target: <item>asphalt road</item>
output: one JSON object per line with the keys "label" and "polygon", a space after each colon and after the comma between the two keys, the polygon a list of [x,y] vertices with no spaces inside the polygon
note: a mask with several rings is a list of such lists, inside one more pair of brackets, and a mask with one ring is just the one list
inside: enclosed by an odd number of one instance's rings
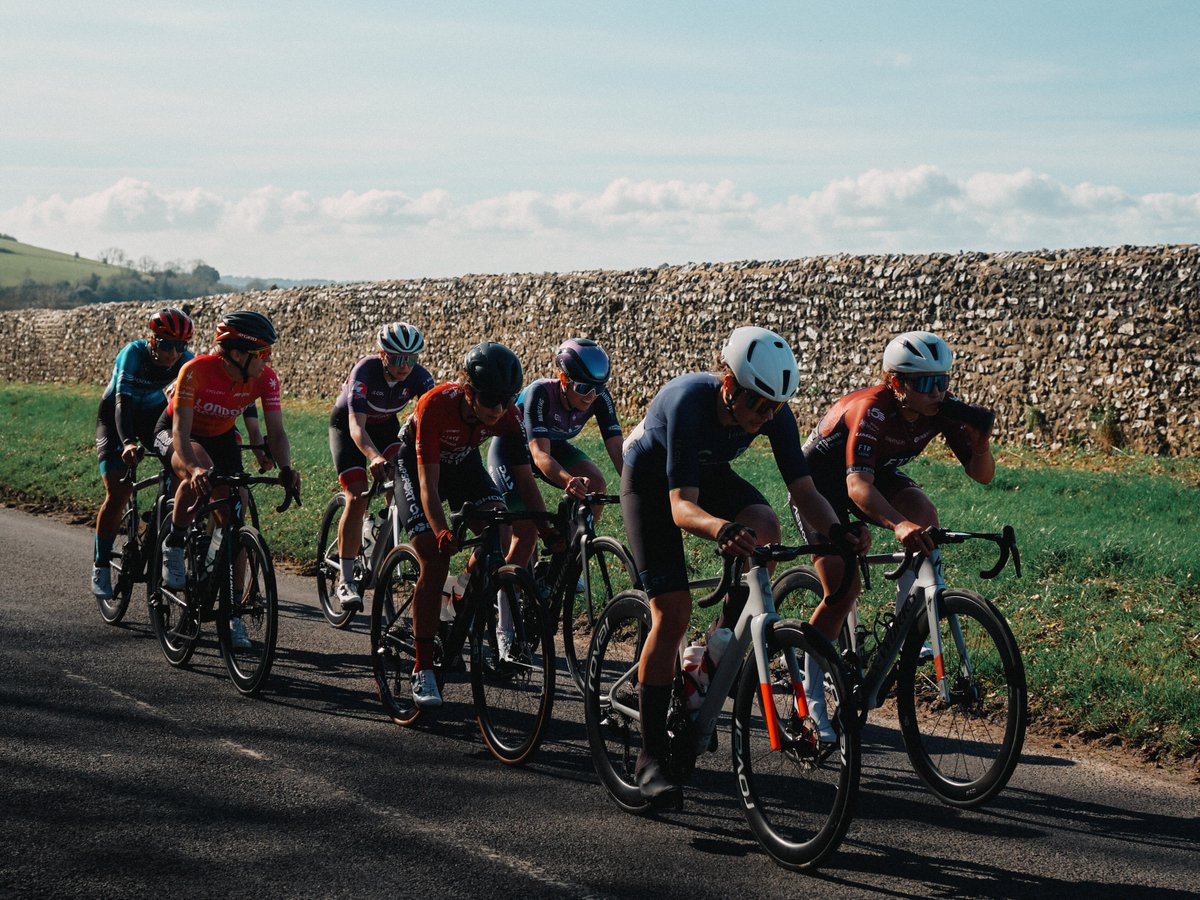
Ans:
{"label": "asphalt road", "polygon": [[593,775],[584,737],[580,699],[563,676],[550,738],[530,766],[513,770],[492,760],[478,737],[467,682],[449,686],[443,711],[409,730],[387,721],[373,693],[363,616],[346,632],[330,630],[317,610],[313,580],[282,575],[279,652],[272,678],[260,698],[241,698],[227,679],[214,639],[204,641],[188,669],[169,668],[149,627],[141,591],[121,627],[104,625],[88,592],[90,530],[0,508],[0,895],[7,897],[446,896],[692,897],[840,896],[1005,897],[1196,897],[1200,890],[1200,786],[1134,769],[1030,746],[1008,789],[985,810],[964,812],[942,806],[919,786],[890,723],[869,726],[858,815],[840,851],[815,875],[790,873],[774,865],[754,842],[734,798],[726,733],[718,755],[703,758],[683,812],[655,819],[626,816],[611,803]]}

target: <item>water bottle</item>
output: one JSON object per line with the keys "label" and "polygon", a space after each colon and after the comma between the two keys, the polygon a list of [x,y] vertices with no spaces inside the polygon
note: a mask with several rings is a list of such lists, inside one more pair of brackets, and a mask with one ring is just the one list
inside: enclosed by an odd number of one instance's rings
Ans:
{"label": "water bottle", "polygon": [[374,513],[368,512],[363,521],[362,542],[361,556],[370,559],[376,540],[377,535],[380,525],[380,518]]}
{"label": "water bottle", "polygon": [[211,574],[214,566],[215,560],[220,548],[222,536],[222,529],[219,527],[215,527],[208,545],[203,568],[203,574],[206,578]]}
{"label": "water bottle", "polygon": [[688,711],[695,715],[703,704],[709,683],[711,672],[704,645],[693,644],[684,649],[682,667],[685,697]]}
{"label": "water bottle", "polygon": [[458,576],[448,576],[443,587],[440,617],[441,621],[448,623],[453,621],[456,615],[455,599],[462,596],[469,577],[468,573],[464,572]]}
{"label": "water bottle", "polygon": [[715,671],[733,636],[733,631],[725,626],[714,630],[709,637],[706,652],[710,671]]}

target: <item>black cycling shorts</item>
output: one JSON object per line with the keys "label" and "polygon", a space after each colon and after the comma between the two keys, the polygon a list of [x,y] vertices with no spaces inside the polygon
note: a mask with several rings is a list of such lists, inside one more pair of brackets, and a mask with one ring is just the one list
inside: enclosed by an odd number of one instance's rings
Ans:
{"label": "black cycling shorts", "polygon": [[[814,484],[818,491],[828,502],[842,524],[849,524],[853,521],[861,521],[881,527],[883,526],[858,507],[849,497],[845,476],[826,476],[818,472],[813,472]],[[876,472],[873,484],[890,503],[900,492],[909,488],[921,489],[919,483],[898,469],[884,469]],[[814,543],[822,539],[822,535],[807,526],[793,505],[792,513],[795,523],[807,542]]]}
{"label": "black cycling shorts", "polygon": [[[630,550],[649,597],[688,589],[688,580],[682,530],[674,523],[670,506],[669,487],[664,473],[658,471],[647,477],[638,475],[634,466],[625,465],[621,482],[621,508]],[[769,504],[761,492],[726,464],[701,468],[698,505],[712,515],[732,521],[748,506]]]}
{"label": "black cycling shorts", "polygon": [[[365,485],[367,478],[367,459],[351,437],[348,424],[345,426],[330,424],[328,434],[330,450],[342,489],[348,489],[353,485]],[[365,431],[386,460],[390,460],[400,451],[399,422],[397,416],[377,423],[367,423]]]}
{"label": "black cycling shorts", "polygon": [[[229,475],[243,472],[240,444],[240,435],[236,428],[231,426],[227,431],[215,436],[205,436],[191,435],[191,440],[203,448],[209,455],[215,472]],[[172,418],[165,410],[158,420],[154,442],[155,451],[163,461],[164,466],[169,466],[173,452],[172,431]]]}
{"label": "black cycling shorts", "polygon": [[[438,493],[443,503],[448,504],[451,511],[456,513],[465,502],[502,502],[501,494],[485,469],[481,458],[477,452],[469,455],[461,464],[441,464],[439,474]],[[421,499],[419,473],[415,449],[402,444],[398,456],[398,476],[401,480],[404,500],[399,509],[402,523],[409,535],[413,536],[431,530]]]}

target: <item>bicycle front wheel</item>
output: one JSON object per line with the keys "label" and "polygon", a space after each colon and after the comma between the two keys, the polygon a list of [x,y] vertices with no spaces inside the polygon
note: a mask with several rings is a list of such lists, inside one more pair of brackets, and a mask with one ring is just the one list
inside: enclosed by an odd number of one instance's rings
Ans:
{"label": "bicycle front wheel", "polygon": [[[498,591],[484,593],[488,610],[477,610],[471,640],[471,667],[473,692],[479,726],[486,745],[496,758],[510,765],[523,764],[541,744],[553,705],[555,678],[554,632],[551,619],[526,571],[516,566],[504,566],[497,572]],[[506,604],[513,624],[511,638],[507,642],[497,633],[500,626],[498,603]],[[506,642],[508,646],[507,656],[500,649]]]}
{"label": "bicycle front wheel", "polygon": [[[193,572],[188,571],[185,591],[170,591],[162,584],[161,569],[163,560],[162,543],[156,539],[151,560],[147,596],[148,616],[164,656],[171,665],[178,667],[186,665],[194,653],[200,634],[200,621],[197,612],[189,606],[189,595],[197,591],[198,586]],[[157,533],[161,535],[170,522],[173,501],[168,500],[161,503]]]}
{"label": "bicycle front wheel", "polygon": [[[794,621],[779,621],[767,637],[769,684],[761,684],[753,655],[745,662],[734,708],[733,757],[744,813],[757,839],[774,860],[788,869],[814,869],[838,847],[852,819],[860,776],[860,735],[843,670],[831,645],[810,626]],[[826,674],[823,687],[830,722],[838,738],[833,743],[820,741],[813,719],[799,714],[795,684],[803,672],[806,654],[814,654]],[[777,724],[776,745],[772,744],[772,730]]]}
{"label": "bicycle front wheel", "polygon": [[939,629],[949,701],[940,692],[933,661],[920,659],[921,645],[928,640],[928,617],[923,614],[907,637],[897,667],[896,698],[903,740],[917,775],[936,796],[950,806],[975,808],[995,796],[1007,783],[1019,761],[1028,718],[1026,678],[1019,650],[1005,619],[991,602],[970,591],[946,590],[939,602]]}
{"label": "bicycle front wheel", "polygon": [[142,548],[139,539],[139,521],[136,508],[131,502],[126,508],[120,529],[113,544],[110,557],[110,573],[113,595],[109,599],[96,598],[100,614],[106,623],[116,625],[123,619],[132,595],[133,588],[143,569]]}
{"label": "bicycle front wheel", "polygon": [[413,627],[413,599],[420,568],[419,560],[410,545],[401,544],[391,550],[380,567],[372,600],[370,622],[370,641],[372,668],[378,694],[391,719],[398,725],[409,725],[416,721],[421,711],[412,696],[412,674],[415,661],[415,639]]}
{"label": "bicycle front wheel", "polygon": [[241,694],[251,695],[259,691],[269,676],[276,650],[278,610],[278,598],[272,560],[261,534],[251,526],[244,526],[239,533],[239,547],[245,558],[244,581],[240,591],[233,593],[230,579],[222,586],[217,623],[217,631],[222,655],[231,679]]}
{"label": "bicycle front wheel", "polygon": [[334,593],[340,572],[338,541],[338,527],[345,504],[345,496],[340,492],[331,498],[325,510],[319,527],[316,552],[316,570],[318,599],[323,613],[329,624],[335,628],[345,628],[353,617],[353,613],[343,611]]}
{"label": "bicycle front wheel", "polygon": [[585,686],[585,716],[589,745],[595,770],[609,793],[618,806],[629,812],[642,813],[651,808],[642,796],[636,780],[636,762],[642,745],[637,673],[640,657],[651,628],[651,611],[645,594],[640,591],[627,591],[617,595],[604,610],[597,620],[588,657]]}
{"label": "bicycle front wheel", "polygon": [[628,550],[618,541],[608,537],[597,537],[588,542],[586,568],[580,565],[582,589],[571,595],[564,604],[563,627],[563,648],[568,670],[580,692],[585,691],[585,669],[595,621],[610,601],[618,594],[639,587],[636,567]]}

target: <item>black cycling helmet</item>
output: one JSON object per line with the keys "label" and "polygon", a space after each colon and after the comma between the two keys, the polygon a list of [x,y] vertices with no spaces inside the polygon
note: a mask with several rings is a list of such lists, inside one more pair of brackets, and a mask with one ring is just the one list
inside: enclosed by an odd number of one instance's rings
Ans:
{"label": "black cycling helmet", "polygon": [[249,311],[237,311],[227,315],[218,323],[215,339],[216,343],[224,348],[248,351],[254,351],[273,345],[279,337],[270,319],[260,313]]}
{"label": "black cycling helmet", "polygon": [[488,397],[515,397],[523,385],[523,373],[521,363],[513,351],[498,342],[483,342],[470,349],[464,359],[463,367],[469,385],[477,392]]}
{"label": "black cycling helmet", "polygon": [[556,362],[571,381],[587,385],[602,386],[607,382],[611,371],[609,356],[595,341],[585,338],[568,339],[561,344],[556,352]]}

